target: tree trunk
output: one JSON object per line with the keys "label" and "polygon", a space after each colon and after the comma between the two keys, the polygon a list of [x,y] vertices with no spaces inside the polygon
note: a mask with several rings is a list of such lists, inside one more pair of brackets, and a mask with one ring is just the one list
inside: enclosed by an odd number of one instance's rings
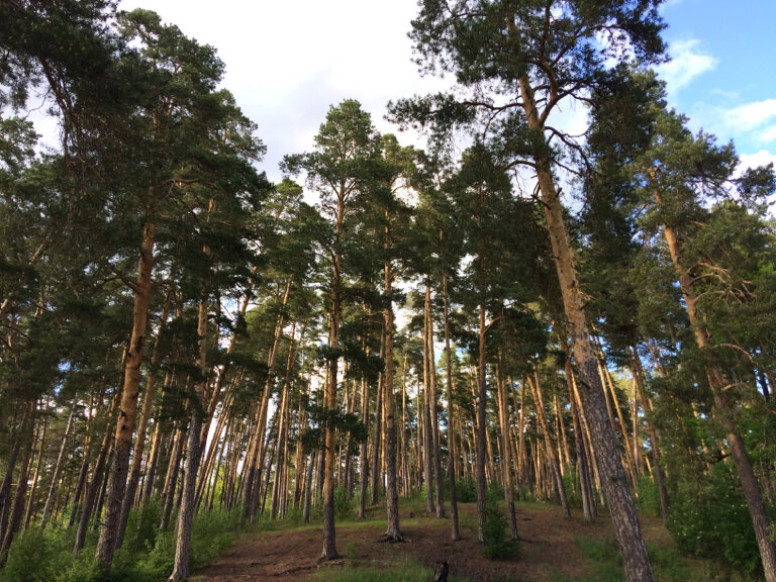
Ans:
{"label": "tree trunk", "polygon": [[176,429],[174,436],[174,446],[171,447],[171,453],[163,489],[162,498],[162,504],[163,508],[160,529],[167,530],[169,526],[173,508],[175,504],[175,496],[180,468],[184,453],[184,446],[186,442],[182,429]]}
{"label": "tree trunk", "polygon": [[383,394],[383,406],[385,417],[384,434],[386,453],[386,467],[387,485],[386,498],[387,528],[385,536],[388,541],[394,542],[401,541],[403,537],[399,525],[399,516],[397,478],[396,432],[394,410],[394,373],[393,336],[394,318],[392,300],[392,285],[393,275],[390,261],[386,261],[384,268],[384,293],[386,305],[383,311],[384,329],[384,340],[383,344],[385,364]]}
{"label": "tree trunk", "polygon": [[[334,471],[336,438],[336,426],[333,418],[337,411],[337,387],[339,357],[330,356],[328,371],[328,380],[325,387],[324,396],[324,410],[327,416],[325,423],[324,453],[323,496],[323,543],[320,560],[331,560],[339,558],[336,546],[334,495],[335,489]],[[340,301],[341,279],[339,256],[335,254],[332,290],[331,311],[329,317],[329,349],[334,350],[339,350],[339,331],[341,307]]]}
{"label": "tree trunk", "polygon": [[508,407],[505,384],[499,367],[499,373],[497,378],[499,423],[501,427],[500,435],[502,444],[502,465],[505,499],[507,506],[511,535],[512,540],[518,540],[518,528],[515,509],[513,490],[511,448],[509,442],[510,439]]}
{"label": "tree trunk", "polygon": [[176,547],[173,569],[168,579],[172,581],[189,579],[190,573],[190,555],[193,520],[196,502],[196,484],[201,456],[201,443],[200,434],[202,426],[201,412],[203,405],[203,400],[207,382],[207,327],[209,303],[203,285],[203,297],[199,304],[197,329],[199,350],[197,365],[202,378],[196,385],[195,394],[195,405],[190,406],[191,416],[188,438],[186,460],[186,467],[184,475],[183,491],[177,526]]}
{"label": "tree trunk", "polygon": [[74,545],[74,551],[78,552],[83,549],[87,535],[89,522],[92,516],[94,507],[103,481],[103,473],[111,450],[115,442],[111,437],[110,432],[106,430],[100,449],[93,472],[91,481],[88,487],[82,504],[79,522]]}
{"label": "tree trunk", "polygon": [[[366,507],[366,499],[368,491],[368,467],[369,463],[368,456],[368,443],[366,438],[360,445],[360,460],[359,464],[360,472],[360,482],[359,511],[358,516],[360,520],[366,519],[365,509]],[[369,388],[367,380],[364,378],[361,382],[361,417],[365,425],[365,430],[369,433]]]}
{"label": "tree trunk", "polygon": [[97,547],[96,556],[101,569],[105,572],[109,571],[113,561],[128,471],[132,440],[137,414],[139,390],[148,315],[148,309],[151,295],[154,254],[154,223],[149,223],[144,226],[137,279],[134,285],[133,325],[129,344],[125,355],[122,394],[115,435],[114,457],[111,469],[106,510],[103,518]]}
{"label": "tree trunk", "polygon": [[67,443],[73,428],[76,408],[76,403],[74,399],[73,404],[61,442],[57,458],[51,477],[51,481],[41,517],[41,527],[45,528],[53,507],[53,502],[61,469],[63,464]]}
{"label": "tree trunk", "polygon": [[[546,154],[539,153],[534,159],[553,257],[557,273],[574,356],[580,369],[580,393],[585,415],[590,424],[618,545],[623,561],[628,582],[652,582],[654,576],[620,456],[614,432],[607,415],[603,389],[597,373],[595,353],[589,333],[587,317],[584,310],[584,299],[579,287],[565,224],[563,208],[552,173],[550,161]],[[544,125],[539,116],[534,97],[534,91],[527,76],[523,75],[518,79],[528,129],[544,133]]]}
{"label": "tree trunk", "polygon": [[451,514],[451,541],[460,541],[460,536],[456,489],[456,458],[457,452],[455,444],[455,432],[453,428],[453,389],[452,354],[450,338],[449,305],[449,298],[447,284],[447,275],[443,275],[442,285],[443,301],[444,335],[446,367],[446,384],[448,429],[448,471]]}
{"label": "tree trunk", "polygon": [[[577,404],[577,397],[575,393],[575,387],[571,362],[566,349],[563,351],[567,353],[565,365],[565,371],[575,442],[577,459],[577,466],[583,509],[583,517],[586,522],[591,523],[597,518],[597,513],[590,470],[590,463],[587,455],[582,425]],[[565,339],[563,345],[565,346]]]}
{"label": "tree trunk", "polygon": [[371,488],[371,497],[370,501],[371,505],[377,505],[379,497],[379,492],[381,485],[381,457],[383,430],[384,423],[383,422],[384,411],[383,407],[384,393],[384,375],[381,376],[378,382],[378,387],[375,405],[374,423],[372,455],[370,472]]}
{"label": "tree trunk", "polygon": [[[130,510],[133,506],[141,472],[141,468],[148,424],[151,414],[155,396],[156,376],[156,370],[161,359],[161,351],[155,346],[147,372],[145,391],[137,433],[137,438],[134,449],[130,471],[122,506],[118,530],[116,534],[115,544],[117,549],[122,546]],[[169,312],[172,294],[172,289],[167,294],[159,321],[160,328],[166,325]]]}
{"label": "tree trunk", "polygon": [[32,516],[35,503],[35,496],[38,486],[41,468],[44,454],[48,424],[48,418],[43,418],[43,427],[39,429],[41,433],[38,438],[40,442],[37,454],[36,466],[27,503],[27,507],[24,518],[24,529],[28,529]]}
{"label": "tree trunk", "polygon": [[429,322],[430,312],[430,297],[431,291],[430,286],[426,285],[424,305],[423,358],[424,356],[423,385],[423,448],[424,470],[424,481],[426,492],[426,510],[428,514],[434,514],[436,510],[434,498],[435,483],[433,476],[433,438],[431,414],[431,404],[432,400],[431,393],[432,387],[431,376],[433,372],[428,350],[430,328]]}
{"label": "tree trunk", "polygon": [[486,316],[484,303],[480,303],[479,310],[479,341],[477,375],[477,391],[476,399],[477,407],[476,470],[477,492],[478,536],[480,543],[485,542],[486,500],[486,437],[487,433],[486,418]]}
{"label": "tree trunk", "polygon": [[442,470],[438,407],[436,364],[434,345],[433,315],[431,309],[430,299],[426,306],[428,314],[427,320],[428,330],[427,336],[429,361],[430,415],[432,432],[433,460],[437,502],[436,507],[436,517],[445,518],[444,503],[444,476]]}
{"label": "tree trunk", "polygon": [[28,475],[31,462],[36,404],[34,400],[29,403],[28,409],[23,414],[22,426],[19,432],[19,436],[23,445],[21,453],[20,471],[15,495],[9,513],[9,517],[0,542],[0,556],[4,560],[15,536],[21,527],[24,514],[25,500],[28,484]]}
{"label": "tree trunk", "polygon": [[537,368],[534,365],[534,379],[528,378],[528,382],[533,394],[536,408],[538,424],[542,433],[555,491],[561,504],[563,512],[564,518],[570,518],[571,514],[564,483],[562,479],[558,458],[553,445],[549,431],[549,426],[546,419],[545,408],[540,380]]}
{"label": "tree trunk", "polygon": [[[657,435],[657,432],[649,419],[647,417],[647,430],[650,437],[653,471],[658,488],[661,505],[661,513],[664,525],[667,525],[669,516],[670,508],[668,493],[665,484],[665,478],[660,459],[660,454]],[[649,408],[647,396],[642,386],[643,378],[643,371],[637,349],[634,344],[631,348],[631,355],[634,378],[634,389],[636,393],[634,397],[639,399],[646,417]]]}

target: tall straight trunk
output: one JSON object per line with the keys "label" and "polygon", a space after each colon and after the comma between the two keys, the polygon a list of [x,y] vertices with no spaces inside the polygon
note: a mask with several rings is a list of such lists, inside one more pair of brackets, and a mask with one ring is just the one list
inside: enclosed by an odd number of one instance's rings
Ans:
{"label": "tall straight trunk", "polygon": [[[667,525],[669,516],[670,506],[668,494],[665,484],[665,479],[660,460],[659,441],[658,443],[657,432],[649,418],[647,418],[646,423],[648,432],[650,439],[653,472],[658,489],[661,505],[661,514],[664,525]],[[634,344],[631,348],[631,358],[634,377],[634,397],[640,401],[643,411],[646,417],[649,409],[648,399],[643,386],[643,371],[637,349]]]}
{"label": "tall straight trunk", "polygon": [[161,423],[157,422],[154,428],[153,434],[151,442],[151,446],[146,463],[146,468],[141,495],[141,500],[147,500],[152,497],[154,490],[154,483],[156,475],[158,463],[160,448],[162,441],[162,432]]}
{"label": "tall straight trunk", "polygon": [[452,355],[450,336],[450,323],[449,319],[450,313],[447,276],[445,273],[442,280],[443,306],[444,332],[445,355],[446,365],[445,369],[448,425],[448,471],[451,513],[451,541],[460,541],[460,536],[456,489],[456,459],[457,451],[455,443],[455,431],[453,427],[453,388]]}
{"label": "tall straight trunk", "polygon": [[65,430],[63,435],[58,454],[51,476],[51,481],[41,517],[41,527],[45,529],[49,516],[52,511],[58,481],[64,460],[67,443],[73,428],[75,418],[76,404],[74,400]]}
{"label": "tall straight trunk", "polygon": [[567,468],[571,466],[571,459],[568,447],[568,439],[565,424],[563,417],[564,408],[557,393],[555,393],[553,399],[555,407],[557,443],[558,447],[558,452],[560,463],[561,474],[565,476]]}
{"label": "tall straight trunk", "polygon": [[[222,408],[222,412],[219,416],[214,429],[212,429],[212,439],[210,445],[206,453],[204,452],[207,441],[203,442],[200,437],[200,446],[203,452],[203,458],[201,470],[201,477],[197,485],[197,505],[198,507],[203,497],[205,488],[210,483],[214,460],[218,457],[218,463],[222,462],[220,457],[228,447],[229,429],[232,419],[228,409],[231,405],[233,399],[231,390],[228,390],[225,396]],[[218,470],[216,470],[214,475],[218,476]],[[223,437],[225,429],[227,434]]]}
{"label": "tall straight trunk", "polygon": [[84,446],[85,453],[82,460],[81,465],[75,487],[73,491],[70,515],[66,529],[71,529],[76,523],[78,519],[82,498],[85,492],[87,477],[88,477],[89,461],[88,447]]}
{"label": "tall straight trunk", "polygon": [[137,414],[141,373],[147,329],[148,311],[152,288],[152,276],[154,257],[154,243],[155,223],[148,223],[144,226],[137,278],[134,286],[133,326],[124,361],[124,376],[121,400],[115,434],[114,453],[110,476],[105,514],[102,519],[96,553],[97,560],[103,572],[110,570],[113,561],[128,471],[132,440]]}
{"label": "tall straight trunk", "polygon": [[[336,546],[334,495],[335,489],[334,468],[335,462],[336,428],[333,418],[337,410],[337,403],[338,371],[339,358],[335,356],[330,356],[328,368],[328,377],[324,392],[324,410],[327,416],[325,424],[324,449],[323,498],[323,542],[320,560],[331,560],[339,558]],[[329,335],[328,346],[333,351],[339,349],[339,331],[341,312],[341,268],[339,255],[335,253],[331,304],[329,319]]]}
{"label": "tall straight trunk", "polygon": [[[9,519],[12,502],[10,498],[12,488],[13,476],[23,440],[18,433],[12,433],[13,439],[13,444],[6,467],[6,471],[2,482],[0,485],[0,543],[2,542]],[[23,427],[23,423],[19,423],[19,431]]]}
{"label": "tall straight trunk", "polygon": [[39,445],[36,462],[36,466],[32,481],[32,484],[28,498],[27,507],[24,518],[24,529],[28,528],[32,517],[35,503],[35,495],[37,490],[45,448],[48,425],[48,418],[43,418],[43,427],[39,429],[40,435],[38,435]]}
{"label": "tall straight trunk", "polygon": [[589,459],[587,455],[582,425],[577,404],[577,400],[573,378],[573,372],[570,358],[567,357],[565,363],[565,373],[568,393],[575,441],[577,461],[577,468],[583,507],[583,517],[586,522],[591,523],[597,518],[597,510],[593,490]]}
{"label": "tall straight trunk", "polygon": [[[360,460],[359,464],[360,476],[360,482],[359,509],[358,516],[360,520],[366,519],[366,515],[365,511],[367,502],[366,501],[368,490],[368,467],[369,463],[368,454],[368,443],[366,438],[360,443]],[[368,435],[369,429],[369,384],[364,377],[361,381],[361,408],[360,412]]]}
{"label": "tall straight trunk", "polygon": [[486,439],[487,435],[486,418],[486,315],[484,303],[480,303],[478,316],[479,320],[478,362],[477,369],[477,388],[476,397],[477,407],[476,470],[477,492],[478,536],[479,542],[485,542],[486,500],[486,452],[487,446]]}
{"label": "tall straight trunk", "polygon": [[[617,542],[628,582],[652,582],[654,577],[643,536],[620,456],[614,431],[608,420],[603,389],[596,368],[596,355],[589,333],[587,317],[584,308],[584,298],[579,287],[564,219],[564,211],[552,172],[550,159],[546,153],[536,153],[534,160],[553,256],[558,277],[567,324],[572,341],[572,351],[580,370],[580,393],[585,415],[590,424]],[[518,82],[528,129],[544,134],[545,127],[538,111],[533,88],[527,75],[522,74]]]}
{"label": "tall straight trunk", "polygon": [[391,270],[391,261],[386,261],[384,267],[384,293],[386,305],[383,311],[384,335],[383,347],[385,364],[383,394],[383,406],[385,418],[384,429],[387,486],[386,497],[387,528],[385,536],[388,541],[394,542],[401,541],[403,537],[399,525],[398,491],[397,482],[396,428],[394,406],[394,358],[393,351],[394,343],[393,339],[394,317],[392,301],[392,283],[394,275]]}
{"label": "tall straight trunk", "polygon": [[562,479],[558,458],[550,436],[549,427],[546,417],[545,407],[540,380],[537,368],[534,365],[534,370],[533,381],[529,376],[528,381],[534,397],[538,423],[544,440],[545,448],[553,482],[554,488],[562,507],[564,518],[570,518],[571,514],[564,483]]}
{"label": "tall straight trunk", "polygon": [[[726,433],[726,438],[738,475],[753,525],[765,576],[766,582],[776,582],[776,547],[771,536],[771,528],[759,484],[743,438],[736,424],[733,414],[737,406],[727,390],[730,383],[724,372],[717,365],[709,364],[706,370],[709,386],[711,390],[715,414]],[[685,307],[697,346],[703,351],[712,345],[704,320],[697,310],[698,299],[690,273],[683,264],[682,251],[678,237],[672,227],[664,224],[663,229],[671,257],[679,277],[680,287],[685,300]],[[659,208],[662,204],[660,193],[656,191],[656,200]]]}
{"label": "tall straight trunk", "polygon": [[431,414],[432,399],[431,395],[432,385],[431,376],[433,372],[428,350],[430,325],[429,327],[431,287],[426,285],[424,304],[423,359],[424,357],[423,380],[423,439],[424,481],[426,492],[426,512],[432,514],[436,512],[434,496],[435,486],[433,475],[433,434]]}
{"label": "tall straight trunk", "polygon": [[401,383],[402,389],[402,400],[401,441],[402,485],[403,495],[408,497],[412,490],[411,467],[408,456],[409,452],[408,441],[412,441],[411,430],[408,438],[407,431],[407,370],[408,354],[405,353],[402,368],[402,379]]}
{"label": "tall straight trunk", "polygon": [[276,322],[273,335],[273,342],[268,354],[267,362],[268,370],[267,380],[264,384],[260,404],[257,408],[256,426],[251,436],[251,441],[246,454],[245,466],[243,470],[242,498],[245,514],[248,519],[253,521],[257,515],[261,485],[261,477],[262,463],[266,454],[265,445],[265,433],[270,399],[271,395],[272,377],[274,372],[277,349],[281,338],[284,324],[284,310],[289,298],[293,279],[289,279],[286,283],[283,293],[280,314]]}
{"label": "tall straight trunk", "polygon": [[501,367],[499,368],[497,379],[499,424],[501,428],[500,434],[500,438],[502,446],[502,464],[505,498],[507,505],[511,535],[513,540],[518,540],[518,529],[515,509],[513,489],[512,466],[511,446],[509,442],[510,438],[510,423],[508,411],[508,403],[506,395],[506,389]]}
{"label": "tall straight trunk", "polygon": [[304,498],[303,509],[303,521],[306,525],[309,522],[311,506],[312,488],[313,473],[315,462],[315,452],[312,452],[309,457],[307,464],[305,476]]}
{"label": "tall straight trunk", "polygon": [[[122,547],[129,514],[134,502],[138,484],[140,479],[141,469],[147,429],[151,414],[156,390],[156,369],[161,359],[161,351],[155,345],[147,374],[146,385],[137,433],[137,438],[132,458],[132,462],[123,501],[118,530],[116,534],[115,544],[117,549]],[[160,327],[166,325],[171,302],[172,288],[167,294],[159,321]]]}
{"label": "tall straight trunk", "polygon": [[19,434],[22,444],[19,475],[15,495],[8,516],[8,520],[0,539],[0,558],[6,555],[15,536],[22,524],[28,481],[28,476],[32,455],[35,414],[37,403],[34,399],[29,404],[23,414]]}
{"label": "tall straight trunk", "polygon": [[598,350],[599,356],[599,369],[605,390],[608,387],[613,406],[617,419],[617,424],[623,439],[623,443],[624,461],[634,487],[635,487],[638,481],[638,474],[630,438],[621,408],[613,380],[606,364],[605,357],[599,346]]}
{"label": "tall straight trunk", "polygon": [[175,504],[175,496],[181,464],[183,460],[185,440],[183,431],[179,427],[174,434],[174,446],[171,447],[171,454],[165,479],[162,496],[162,516],[160,529],[167,530],[169,526],[173,508]]}
{"label": "tall straight trunk", "polygon": [[[346,437],[346,442],[343,448],[344,455],[343,484],[345,491],[347,492],[348,498],[352,498],[353,494],[353,484],[352,480],[353,472],[353,456],[351,452],[353,437],[349,431]],[[357,382],[351,382],[352,390],[352,396],[348,398],[346,390],[347,413],[350,414],[355,410],[355,399],[357,392]]]}
{"label": "tall straight trunk", "polygon": [[426,305],[428,330],[426,335],[429,364],[429,373],[430,415],[432,432],[433,462],[437,501],[436,508],[436,517],[445,518],[444,503],[444,476],[442,471],[441,454],[441,447],[439,429],[436,365],[434,346],[434,336],[433,317],[429,293]]}
{"label": "tall straight trunk", "polygon": [[383,408],[385,376],[382,373],[379,377],[377,395],[375,405],[374,423],[372,455],[370,472],[371,488],[371,497],[370,501],[372,505],[378,504],[379,493],[382,483],[381,456],[382,452],[384,407]]}
{"label": "tall straight trunk", "polygon": [[93,472],[91,481],[86,491],[80,512],[74,547],[75,552],[80,551],[84,546],[89,525],[101,486],[103,482],[103,475],[108,458],[115,441],[111,437],[110,432],[106,431],[103,439]]}
{"label": "tall straight trunk", "polygon": [[282,499],[285,495],[283,490],[287,466],[288,423],[290,400],[290,384],[294,358],[294,338],[296,331],[296,321],[292,323],[291,335],[292,341],[290,342],[287,356],[285,376],[281,397],[280,421],[278,434],[279,438],[275,482],[273,488],[273,496],[271,512],[272,520],[280,514],[281,518],[284,513]]}
{"label": "tall straight trunk", "polygon": [[191,540],[196,500],[196,485],[201,456],[201,443],[200,434],[202,426],[201,412],[207,379],[207,320],[209,303],[203,289],[203,297],[199,304],[197,330],[199,351],[197,359],[197,366],[202,377],[197,383],[195,391],[196,405],[190,406],[191,416],[188,437],[186,460],[186,466],[182,488],[182,495],[181,504],[178,516],[176,536],[176,547],[173,568],[168,580],[187,580],[190,575],[190,560]]}

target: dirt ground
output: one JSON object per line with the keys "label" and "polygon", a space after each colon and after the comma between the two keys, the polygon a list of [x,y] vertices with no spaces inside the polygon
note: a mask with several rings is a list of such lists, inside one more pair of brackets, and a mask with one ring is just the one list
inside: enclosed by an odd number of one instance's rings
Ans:
{"label": "dirt ground", "polygon": [[[545,582],[562,575],[571,579],[591,575],[590,562],[579,553],[574,536],[613,538],[611,527],[605,515],[594,524],[585,524],[579,511],[569,520],[563,519],[559,506],[532,503],[518,505],[518,527],[520,538],[520,550],[516,557],[500,560],[489,560],[484,557],[482,546],[477,542],[475,504],[460,504],[460,529],[463,540],[456,542],[450,540],[451,520],[401,511],[401,527],[406,541],[390,545],[379,540],[385,529],[385,522],[379,519],[378,508],[373,508],[374,519],[366,522],[345,522],[337,525],[337,548],[343,559],[319,564],[317,560],[322,547],[322,532],[320,528],[286,529],[281,523],[277,529],[247,536],[211,565],[197,572],[193,579],[198,582],[240,582],[270,580],[307,580],[320,568],[341,568],[349,566],[389,566],[410,556],[433,569],[435,562],[447,560],[450,574],[479,582],[517,580],[524,582]],[[654,538],[661,535],[656,524],[644,523],[646,536]]]}

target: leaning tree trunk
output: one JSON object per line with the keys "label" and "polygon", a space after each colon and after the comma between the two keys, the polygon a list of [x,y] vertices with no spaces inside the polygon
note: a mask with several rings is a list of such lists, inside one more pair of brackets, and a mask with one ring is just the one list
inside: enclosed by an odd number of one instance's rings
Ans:
{"label": "leaning tree trunk", "polygon": [[154,256],[154,239],[155,227],[154,223],[149,223],[144,226],[137,279],[134,286],[133,326],[124,361],[124,376],[120,406],[115,433],[114,456],[110,472],[106,509],[101,525],[96,554],[100,568],[104,571],[110,570],[113,561],[129,465],[132,439],[137,415],[141,368],[143,360],[149,305],[152,287],[152,276]]}
{"label": "leaning tree trunk", "polygon": [[[623,560],[625,572],[629,582],[652,582],[654,578],[644,539],[628,485],[628,479],[623,466],[615,434],[608,417],[602,384],[598,375],[596,355],[589,333],[587,317],[584,310],[584,298],[580,290],[564,219],[564,211],[551,169],[551,162],[546,153],[537,153],[534,159],[553,257],[556,269],[574,357],[578,364],[580,375],[580,395],[591,430],[618,546]],[[527,76],[523,74],[518,80],[528,129],[544,133],[544,121],[539,117],[533,89]]]}
{"label": "leaning tree trunk", "polygon": [[[721,423],[725,431],[728,444],[736,468],[752,522],[763,566],[766,582],[776,582],[776,547],[771,536],[771,528],[759,484],[743,438],[732,415],[736,407],[726,389],[730,383],[721,369],[715,365],[709,365],[706,370],[713,401],[715,415]],[[705,323],[697,310],[697,300],[693,280],[683,264],[679,240],[672,227],[664,224],[663,229],[671,257],[679,277],[680,287],[685,300],[685,306],[698,348],[705,351],[711,343]],[[655,192],[658,206],[662,203],[660,194]]]}

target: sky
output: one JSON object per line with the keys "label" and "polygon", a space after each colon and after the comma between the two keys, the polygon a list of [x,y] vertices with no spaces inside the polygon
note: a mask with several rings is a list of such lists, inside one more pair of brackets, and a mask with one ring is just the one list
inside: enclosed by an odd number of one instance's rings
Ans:
{"label": "sky", "polygon": [[[312,150],[313,139],[330,106],[350,98],[359,100],[381,133],[398,131],[383,119],[388,101],[444,88],[445,80],[421,78],[412,60],[412,45],[407,35],[417,11],[417,0],[370,1],[366,0],[220,0],[211,3],[200,0],[123,0],[120,7],[126,11],[140,6],[158,12],[165,23],[177,25],[186,35],[216,48],[227,69],[223,85],[233,93],[244,113],[258,125],[258,133],[268,150],[261,167],[273,181],[281,178],[278,165],[284,155]],[[690,128],[715,134],[721,144],[733,140],[745,166],[776,162],[776,36],[772,31],[776,18],[776,1],[766,0],[667,0],[660,11],[668,26],[664,34],[672,60],[659,68],[659,74],[667,83],[669,105],[688,117]],[[413,138],[398,135],[401,142],[409,143]]]}

